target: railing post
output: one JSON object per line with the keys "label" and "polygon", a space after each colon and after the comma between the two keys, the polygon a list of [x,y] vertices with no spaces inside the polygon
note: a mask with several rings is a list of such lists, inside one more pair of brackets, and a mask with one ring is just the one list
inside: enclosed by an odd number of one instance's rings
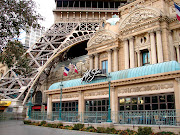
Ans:
{"label": "railing post", "polygon": [[96,114],[96,118],[95,123],[97,123],[97,111]]}
{"label": "railing post", "polygon": [[44,119],[44,112],[42,112],[43,114],[43,121]]}
{"label": "railing post", "polygon": [[148,120],[147,115],[147,111],[145,111],[146,113],[146,125]]}
{"label": "railing post", "polygon": [[123,112],[123,124],[125,124],[125,120],[124,111]]}

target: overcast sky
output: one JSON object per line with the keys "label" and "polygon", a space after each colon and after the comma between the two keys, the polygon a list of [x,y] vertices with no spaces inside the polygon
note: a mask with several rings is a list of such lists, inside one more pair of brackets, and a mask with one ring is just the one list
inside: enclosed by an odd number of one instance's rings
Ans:
{"label": "overcast sky", "polygon": [[54,19],[52,10],[55,9],[55,0],[34,0],[37,4],[36,3],[37,7],[37,11],[45,18],[45,21],[42,22],[42,26],[46,26],[44,27],[48,28],[54,23]]}

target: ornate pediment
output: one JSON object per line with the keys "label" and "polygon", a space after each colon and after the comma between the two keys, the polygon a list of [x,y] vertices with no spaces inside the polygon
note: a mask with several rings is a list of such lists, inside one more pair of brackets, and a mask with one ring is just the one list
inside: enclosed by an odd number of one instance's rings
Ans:
{"label": "ornate pediment", "polygon": [[101,30],[99,31],[91,38],[87,44],[87,47],[91,47],[93,45],[101,44],[101,43],[113,40],[116,38],[116,34],[114,32],[106,30]]}
{"label": "ornate pediment", "polygon": [[141,7],[137,8],[131,12],[123,19],[122,20],[120,23],[120,24],[119,28],[122,29],[125,27],[126,27],[142,22],[150,18],[153,18],[161,16],[162,13],[157,9],[150,7]]}

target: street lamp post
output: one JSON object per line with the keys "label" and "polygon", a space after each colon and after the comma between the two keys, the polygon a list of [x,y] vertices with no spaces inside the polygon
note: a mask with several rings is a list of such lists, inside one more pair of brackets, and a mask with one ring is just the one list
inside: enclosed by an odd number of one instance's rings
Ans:
{"label": "street lamp post", "polygon": [[63,85],[61,81],[60,87],[61,91],[60,98],[60,102],[59,115],[59,119],[57,120],[62,121],[61,115],[62,109],[61,105],[62,107],[62,89]]}
{"label": "street lamp post", "polygon": [[32,103],[32,99],[33,89],[30,90],[31,97],[27,105],[29,106],[28,111],[28,119],[31,119],[31,107],[33,106]]}
{"label": "street lamp post", "polygon": [[107,79],[108,77],[109,90],[109,100],[108,113],[108,117],[107,122],[112,122],[111,117],[111,113],[110,100],[110,91],[111,77],[109,72]]}

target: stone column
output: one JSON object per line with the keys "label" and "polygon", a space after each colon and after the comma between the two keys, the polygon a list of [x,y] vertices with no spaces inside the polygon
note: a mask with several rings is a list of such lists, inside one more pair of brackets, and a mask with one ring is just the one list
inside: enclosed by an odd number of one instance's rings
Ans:
{"label": "stone column", "polygon": [[175,46],[176,48],[177,60],[179,63],[180,61],[180,56],[179,45]]}
{"label": "stone column", "polygon": [[157,62],[156,49],[155,39],[154,32],[150,32],[150,36],[151,46],[151,60],[152,64],[156,64]]}
{"label": "stone column", "polygon": [[140,49],[138,52],[137,50],[138,62],[138,67],[142,66],[141,65],[141,61],[140,52],[141,54]]}
{"label": "stone column", "polygon": [[172,31],[169,31],[169,40],[170,54],[170,60],[175,60],[175,54],[173,42],[173,35],[172,37],[173,33]]}
{"label": "stone column", "polygon": [[124,41],[124,53],[125,65],[125,69],[129,69],[129,51],[128,40],[126,38]]}
{"label": "stone column", "polygon": [[90,60],[90,64],[89,68],[92,69],[93,69],[93,55],[91,55],[89,56]]}
{"label": "stone column", "polygon": [[111,109],[111,118],[113,123],[118,123],[118,116],[117,113],[118,115],[117,111],[118,113],[117,107],[118,109],[118,97],[115,87],[111,87],[111,103],[110,101]]}
{"label": "stone column", "polygon": [[130,68],[134,68],[135,66],[135,62],[134,57],[135,59],[134,54],[134,38],[132,36],[129,41],[131,42],[129,43],[130,49]]}
{"label": "stone column", "polygon": [[162,45],[161,32],[159,29],[157,32],[156,30],[157,43],[157,47],[158,59],[158,63],[162,63],[163,61],[163,50]]}
{"label": "stone column", "polygon": [[100,55],[96,53],[95,56],[95,69],[98,69],[99,67],[98,63],[99,61],[98,56]]}
{"label": "stone column", "polygon": [[115,48],[113,49],[114,53],[114,71],[118,71],[118,48]]}
{"label": "stone column", "polygon": [[[180,78],[175,78],[174,83],[174,91],[175,101],[176,115],[179,116],[180,116],[180,97],[179,99],[180,95]],[[180,123],[180,117],[176,117],[176,122],[179,123]]]}
{"label": "stone column", "polygon": [[78,104],[78,111],[79,121],[84,122],[84,112],[85,106],[84,93],[83,91],[79,91],[79,95]]}
{"label": "stone column", "polygon": [[108,51],[108,73],[112,72],[111,67],[112,67],[111,63],[112,57],[112,50],[108,50],[107,53]]}
{"label": "stone column", "polygon": [[52,95],[48,95],[47,106],[47,118],[51,120],[52,116]]}
{"label": "stone column", "polygon": [[151,53],[151,48],[148,48],[150,60],[150,64],[152,64]]}

